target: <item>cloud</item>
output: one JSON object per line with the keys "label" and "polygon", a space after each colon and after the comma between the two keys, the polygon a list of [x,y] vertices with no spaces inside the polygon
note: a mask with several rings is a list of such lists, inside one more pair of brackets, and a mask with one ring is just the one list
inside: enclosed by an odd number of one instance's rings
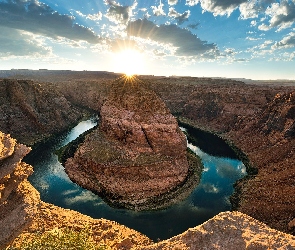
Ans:
{"label": "cloud", "polygon": [[230,1],[226,0],[203,0],[199,3],[201,3],[201,6],[205,12],[206,11],[213,13],[214,16],[221,15],[225,15],[229,16],[235,9],[239,7],[240,4],[245,3],[249,0],[234,0]]}
{"label": "cloud", "polygon": [[186,5],[191,6],[197,5],[199,2],[199,0],[186,0]]}
{"label": "cloud", "polygon": [[282,49],[295,47],[295,32],[291,32],[280,41],[275,43],[273,46],[274,49]]}
{"label": "cloud", "polygon": [[59,37],[62,37],[77,41],[83,40],[94,44],[100,42],[100,38],[91,30],[83,26],[74,23],[75,20],[74,17],[66,15],[62,15],[52,9],[48,6],[44,4],[34,0],[27,0],[29,1],[21,0],[8,0],[4,2],[0,2],[0,22],[1,26],[6,27],[27,31],[56,39]]}
{"label": "cloud", "polygon": [[151,7],[153,11],[154,16],[159,16],[163,15],[161,16],[166,16],[166,14],[163,9],[164,5],[161,1],[161,0],[160,1],[160,2],[159,6],[151,6]]}
{"label": "cloud", "polygon": [[76,195],[72,197],[66,197],[70,194],[67,194],[66,192],[61,195],[64,195],[64,200],[67,205],[71,205],[80,203],[85,204],[83,203],[89,202],[93,203],[94,206],[97,206],[104,205],[104,202],[99,199],[98,198],[97,196],[89,191],[83,191],[78,195]]}
{"label": "cloud", "polygon": [[109,0],[105,0],[105,3],[110,6],[109,10],[107,12],[106,17],[111,21],[117,24],[122,24],[126,25],[130,19],[130,18],[132,15],[132,11],[136,8],[137,4],[137,2],[135,1],[132,6],[122,6],[113,1]]}
{"label": "cloud", "polygon": [[178,22],[176,23],[181,24],[185,22],[186,21],[188,21],[188,17],[190,16],[190,10],[186,11],[182,14],[178,13],[174,8],[170,7],[169,10],[168,16],[170,17],[174,17],[174,19]]}
{"label": "cloud", "polygon": [[[216,169],[219,176],[223,178],[226,178],[234,180],[239,179],[237,178],[241,177],[241,170],[240,170],[229,164],[224,164],[226,165],[217,165]],[[240,61],[243,62],[246,60],[244,59],[236,59],[236,61]]]}
{"label": "cloud", "polygon": [[171,5],[176,5],[178,2],[178,0],[168,0],[168,4]]}
{"label": "cloud", "polygon": [[207,193],[215,193],[215,194],[220,192],[220,189],[213,184],[209,183],[205,183],[199,186],[202,188],[203,188],[203,190]]}
{"label": "cloud", "polygon": [[278,28],[278,31],[291,27],[295,21],[295,2],[289,2],[285,0],[284,0],[279,3],[273,3],[266,9],[265,14],[270,17],[269,23],[268,25],[264,24],[261,24],[258,28],[261,30],[265,31],[269,30],[273,28]]}
{"label": "cloud", "polygon": [[86,17],[86,19],[89,19],[93,21],[97,21],[102,19],[102,14],[103,13],[99,12],[96,14],[88,14]]}
{"label": "cloud", "polygon": [[128,35],[152,40],[157,42],[162,43],[176,47],[175,56],[191,56],[208,57],[214,55],[218,53],[218,51],[215,44],[209,44],[205,41],[200,40],[197,36],[193,34],[187,29],[182,29],[176,25],[173,24],[156,26],[153,22],[146,19],[138,19],[138,20],[130,22],[127,27],[127,31]]}
{"label": "cloud", "polygon": [[37,38],[34,34],[14,29],[7,28],[5,27],[1,27],[0,38],[0,58],[6,57],[17,56],[27,56],[29,55],[34,57],[47,56],[51,53],[50,48],[44,46],[41,40]]}
{"label": "cloud", "polygon": [[265,11],[271,4],[276,2],[276,0],[258,0],[260,1],[254,0],[249,0],[251,1],[247,1],[240,4],[239,8],[241,15],[240,13],[240,18],[243,19],[256,18],[260,15],[258,14],[264,14]]}
{"label": "cloud", "polygon": [[241,3],[239,7],[240,13],[241,13],[240,16],[242,19],[256,18],[258,17],[259,9],[257,7],[257,2],[256,0],[252,0],[250,1]]}

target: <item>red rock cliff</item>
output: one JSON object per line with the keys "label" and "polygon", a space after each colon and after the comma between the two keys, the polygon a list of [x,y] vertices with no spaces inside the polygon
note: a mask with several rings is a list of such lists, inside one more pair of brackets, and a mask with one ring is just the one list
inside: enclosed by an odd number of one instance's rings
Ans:
{"label": "red rock cliff", "polygon": [[186,153],[186,140],[184,135],[180,130],[176,120],[158,96],[152,91],[148,90],[137,84],[133,86],[117,81],[112,87],[108,98],[101,108],[101,121],[100,128],[90,134],[76,152],[74,158],[69,159],[66,164],[66,170],[71,178],[82,186],[103,194],[115,203],[137,209],[148,203],[152,203],[153,198],[166,193],[174,189],[185,181],[188,174],[188,163]]}

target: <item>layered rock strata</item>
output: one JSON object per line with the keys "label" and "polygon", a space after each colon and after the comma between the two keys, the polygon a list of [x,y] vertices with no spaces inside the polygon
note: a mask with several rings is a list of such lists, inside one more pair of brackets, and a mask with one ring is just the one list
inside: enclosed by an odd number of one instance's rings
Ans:
{"label": "layered rock strata", "polygon": [[186,150],[186,138],[179,128],[176,120],[161,100],[154,92],[144,88],[138,84],[132,86],[128,83],[116,82],[112,87],[107,100],[101,108],[101,120],[99,128],[87,136],[84,142],[78,149],[73,158],[68,159],[65,165],[69,177],[80,185],[105,196],[109,202],[119,206],[123,206],[135,209],[149,209],[166,205],[165,203],[156,205],[158,199],[162,200],[164,194],[175,190],[187,180],[189,169]]}
{"label": "layered rock strata", "polygon": [[42,84],[28,80],[4,79],[0,81],[0,130],[11,135],[19,141],[27,145],[32,145],[49,137],[54,134],[66,129],[78,120],[82,118],[84,114],[84,110],[73,105],[54,87],[49,84]]}
{"label": "layered rock strata", "polygon": [[31,224],[35,216],[40,202],[39,193],[35,190],[27,180],[27,177],[32,174],[33,170],[31,166],[21,161],[24,156],[31,150],[24,145],[16,143],[16,140],[5,134],[0,131],[0,223],[1,227],[0,234],[0,248],[4,247],[7,243],[19,234],[23,230]]}

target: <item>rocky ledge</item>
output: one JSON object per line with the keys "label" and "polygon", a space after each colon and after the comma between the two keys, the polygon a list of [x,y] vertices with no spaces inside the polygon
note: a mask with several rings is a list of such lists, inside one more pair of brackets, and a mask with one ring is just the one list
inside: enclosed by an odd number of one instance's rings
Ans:
{"label": "rocky ledge", "polygon": [[[189,162],[187,158],[186,138],[179,128],[176,120],[162,101],[154,92],[143,87],[137,82],[132,84],[129,79],[114,82],[111,88],[109,96],[101,108],[101,118],[100,127],[87,136],[83,144],[78,149],[73,157],[67,160],[65,165],[66,171],[71,179],[82,186],[104,196],[112,204],[138,210],[153,209],[166,206],[175,200],[186,196],[179,193],[179,189],[189,180],[191,189],[200,179],[195,177],[194,167],[200,169],[200,163],[190,155]],[[185,193],[188,188],[183,189]]]}
{"label": "rocky ledge", "polygon": [[21,144],[16,143],[16,140],[5,134],[0,131],[0,223],[1,227],[0,234],[0,248],[16,236],[33,221],[34,216],[36,215],[40,200],[39,194],[31,185],[27,180],[27,178],[33,171],[33,167],[21,161],[22,159],[31,149]]}
{"label": "rocky ledge", "polygon": [[189,229],[183,233],[172,238],[153,245],[141,247],[138,249],[147,250],[162,250],[179,249],[183,250],[204,249],[224,249],[228,250],[247,249],[251,250],[274,249],[295,249],[295,237],[291,235],[277,231],[258,221],[249,216],[239,212],[224,212],[217,215],[203,224],[199,226]]}

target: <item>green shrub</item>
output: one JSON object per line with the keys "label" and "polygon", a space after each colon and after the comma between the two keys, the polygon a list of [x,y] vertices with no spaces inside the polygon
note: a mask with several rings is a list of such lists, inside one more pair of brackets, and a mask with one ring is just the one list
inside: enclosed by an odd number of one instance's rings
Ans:
{"label": "green shrub", "polygon": [[56,228],[50,231],[47,231],[43,233],[33,233],[18,237],[6,250],[50,250],[57,249],[61,250],[65,249],[86,250],[104,250],[108,248],[104,245],[97,245],[94,241],[92,237],[92,231],[89,227],[85,227],[79,231],[75,231],[69,228],[60,229]]}

